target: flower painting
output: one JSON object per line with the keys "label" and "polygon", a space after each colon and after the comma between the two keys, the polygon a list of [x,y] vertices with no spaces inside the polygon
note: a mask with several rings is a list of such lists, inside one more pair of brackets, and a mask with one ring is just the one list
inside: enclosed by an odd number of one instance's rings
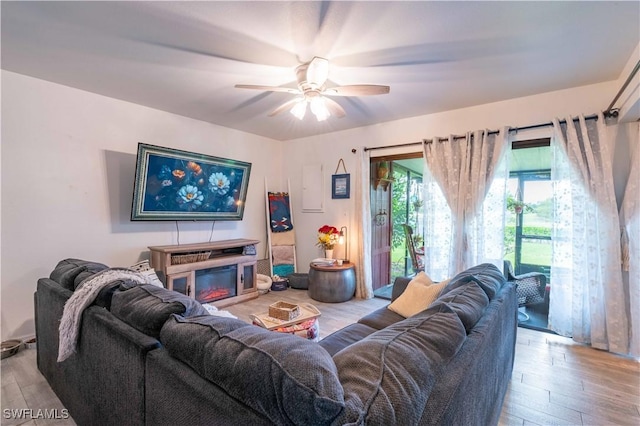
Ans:
{"label": "flower painting", "polygon": [[251,164],[243,162],[150,145],[140,143],[138,147],[138,152],[132,214],[132,220],[242,220]]}

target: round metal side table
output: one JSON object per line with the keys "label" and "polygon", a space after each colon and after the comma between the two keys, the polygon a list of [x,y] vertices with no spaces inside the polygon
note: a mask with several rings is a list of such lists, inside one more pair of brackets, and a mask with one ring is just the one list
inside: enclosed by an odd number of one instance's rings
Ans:
{"label": "round metal side table", "polygon": [[320,302],[335,303],[344,302],[349,300],[354,296],[356,287],[355,270],[355,265],[351,263],[341,265],[327,266],[310,265],[309,276],[308,293],[311,298]]}

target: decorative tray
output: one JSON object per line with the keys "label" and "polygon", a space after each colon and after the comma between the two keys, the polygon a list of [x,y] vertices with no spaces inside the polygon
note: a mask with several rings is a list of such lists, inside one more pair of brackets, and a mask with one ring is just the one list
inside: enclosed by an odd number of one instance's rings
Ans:
{"label": "decorative tray", "polygon": [[283,320],[269,316],[269,312],[249,315],[253,323],[269,330],[271,330],[282,327],[286,327],[290,325],[298,323],[321,316],[321,312],[314,306],[308,303],[302,303],[298,305],[300,309],[300,315],[291,320]]}

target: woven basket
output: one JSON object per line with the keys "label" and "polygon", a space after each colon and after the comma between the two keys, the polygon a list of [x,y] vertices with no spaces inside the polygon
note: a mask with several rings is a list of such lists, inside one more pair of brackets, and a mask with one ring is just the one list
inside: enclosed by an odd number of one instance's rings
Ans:
{"label": "woven basket", "polygon": [[196,252],[188,253],[177,255],[171,255],[171,263],[172,265],[193,263],[196,262],[207,260],[211,254],[211,251],[206,251],[202,252]]}
{"label": "woven basket", "polygon": [[300,309],[298,305],[296,305],[281,301],[279,301],[269,306],[269,316],[282,320],[289,321],[296,318],[300,315]]}

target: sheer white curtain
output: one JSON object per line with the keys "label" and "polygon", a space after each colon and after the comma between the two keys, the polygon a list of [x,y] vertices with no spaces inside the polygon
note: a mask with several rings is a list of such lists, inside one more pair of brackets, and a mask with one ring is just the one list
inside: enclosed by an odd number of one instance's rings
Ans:
{"label": "sheer white curtain", "polygon": [[505,196],[509,168],[506,154],[508,145],[508,127],[495,134],[485,131],[468,132],[464,139],[457,139],[451,136],[447,139],[434,138],[431,143],[424,142],[425,173],[423,177],[425,208],[425,271],[436,280],[447,278],[471,266],[485,262],[495,263],[501,270],[504,248]]}
{"label": "sheer white curtain", "polygon": [[[623,246],[623,270],[628,271],[630,327],[631,328],[629,348],[629,355],[640,357],[640,147],[636,146],[632,155],[631,168],[622,204],[620,210],[620,215],[622,224]],[[640,141],[640,125],[636,123],[636,131]]]}
{"label": "sheer white curtain", "polygon": [[614,189],[612,169],[611,142],[615,137],[616,126],[607,126],[601,113],[597,120],[586,121],[581,115],[576,124],[570,116],[563,125],[557,119],[553,119],[554,133],[552,140],[553,163],[552,168],[552,183],[554,187],[554,222],[552,234],[551,298],[549,317],[549,328],[564,336],[569,336],[579,342],[590,344],[594,347],[619,353],[628,353],[629,333],[620,263],[620,228]]}
{"label": "sheer white curtain", "polygon": [[356,279],[356,297],[366,299],[373,298],[373,290],[371,273],[372,269],[371,248],[371,219],[370,196],[370,157],[369,152],[362,148],[360,159],[358,163],[356,181],[356,217],[354,235],[358,236],[357,240]]}

